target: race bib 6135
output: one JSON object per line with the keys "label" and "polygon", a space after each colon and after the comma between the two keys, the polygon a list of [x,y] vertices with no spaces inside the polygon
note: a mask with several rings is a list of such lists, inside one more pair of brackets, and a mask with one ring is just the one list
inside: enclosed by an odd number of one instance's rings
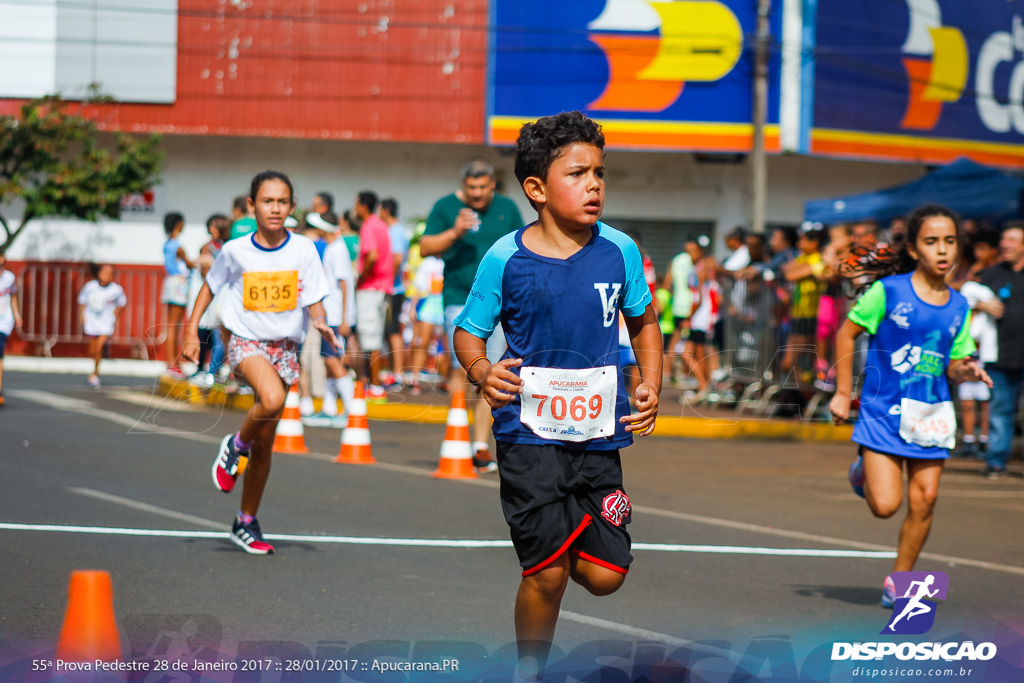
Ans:
{"label": "race bib 6135", "polygon": [[298,271],[273,271],[271,272],[245,272],[243,284],[243,302],[246,310],[263,313],[272,313],[293,310],[297,307],[298,293]]}

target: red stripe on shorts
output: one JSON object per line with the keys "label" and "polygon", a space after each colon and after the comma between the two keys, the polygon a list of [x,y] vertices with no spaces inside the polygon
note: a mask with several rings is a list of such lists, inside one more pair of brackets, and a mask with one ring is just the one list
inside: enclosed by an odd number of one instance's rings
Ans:
{"label": "red stripe on shorts", "polygon": [[575,554],[580,558],[615,572],[626,575],[630,569],[617,566],[588,554],[581,551],[574,550]]}
{"label": "red stripe on shorts", "polygon": [[589,514],[585,514],[584,518],[579,525],[557,551],[544,561],[532,568],[527,569],[523,571],[522,576],[525,577],[540,571],[564,553],[567,549],[591,522],[592,520]]}

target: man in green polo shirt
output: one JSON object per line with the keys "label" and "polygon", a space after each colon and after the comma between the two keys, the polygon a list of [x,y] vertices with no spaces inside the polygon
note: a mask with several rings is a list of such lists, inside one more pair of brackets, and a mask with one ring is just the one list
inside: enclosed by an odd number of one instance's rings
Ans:
{"label": "man in green polo shirt", "polygon": [[[451,391],[466,390],[466,375],[455,357],[453,349],[454,320],[464,307],[479,265],[485,253],[499,238],[522,227],[522,218],[516,205],[506,197],[495,194],[495,172],[492,163],[477,159],[464,164],[461,172],[462,186],[458,191],[438,200],[430,212],[420,244],[421,256],[439,256],[445,263],[442,297],[445,309],[445,329],[452,358]],[[497,467],[489,451],[490,414],[487,404],[481,399],[475,399],[474,452],[474,465],[479,472],[493,472]],[[499,360],[507,345],[499,326],[487,342],[487,358],[493,363]]]}

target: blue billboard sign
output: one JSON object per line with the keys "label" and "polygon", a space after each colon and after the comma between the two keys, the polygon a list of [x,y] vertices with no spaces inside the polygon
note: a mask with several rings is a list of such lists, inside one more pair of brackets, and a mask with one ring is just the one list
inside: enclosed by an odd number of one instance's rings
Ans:
{"label": "blue billboard sign", "polygon": [[[491,144],[513,144],[523,122],[563,111],[579,109],[602,123],[610,148],[749,152],[752,136],[753,37],[756,26],[756,0],[681,0],[673,3],[644,0],[583,1],[495,0],[492,5],[492,30],[487,135]],[[766,145],[769,150],[779,149],[779,57],[772,55]],[[780,12],[772,15],[773,32],[777,35],[781,24]]]}
{"label": "blue billboard sign", "polygon": [[813,115],[808,152],[814,154],[940,163],[965,155],[979,162],[1009,166],[1024,166],[1024,6],[1002,0],[874,0],[853,3],[846,0],[803,0],[804,7],[816,11],[816,17],[804,17],[814,26]]}

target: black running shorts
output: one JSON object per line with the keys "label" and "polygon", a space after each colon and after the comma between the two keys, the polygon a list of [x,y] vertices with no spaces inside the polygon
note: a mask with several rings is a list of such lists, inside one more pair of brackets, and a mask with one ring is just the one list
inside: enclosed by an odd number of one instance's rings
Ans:
{"label": "black running shorts", "polygon": [[405,299],[405,294],[394,294],[388,296],[388,311],[385,326],[385,341],[389,336],[397,335],[402,333],[402,328],[401,317],[403,310]]}
{"label": "black running shorts", "polygon": [[525,577],[538,572],[568,550],[589,561],[622,574],[626,573],[633,559],[630,552],[631,542],[626,526],[631,520],[631,506],[623,486],[619,451],[580,451],[567,449],[559,445],[543,445],[516,444],[498,441],[497,446],[501,505]]}

